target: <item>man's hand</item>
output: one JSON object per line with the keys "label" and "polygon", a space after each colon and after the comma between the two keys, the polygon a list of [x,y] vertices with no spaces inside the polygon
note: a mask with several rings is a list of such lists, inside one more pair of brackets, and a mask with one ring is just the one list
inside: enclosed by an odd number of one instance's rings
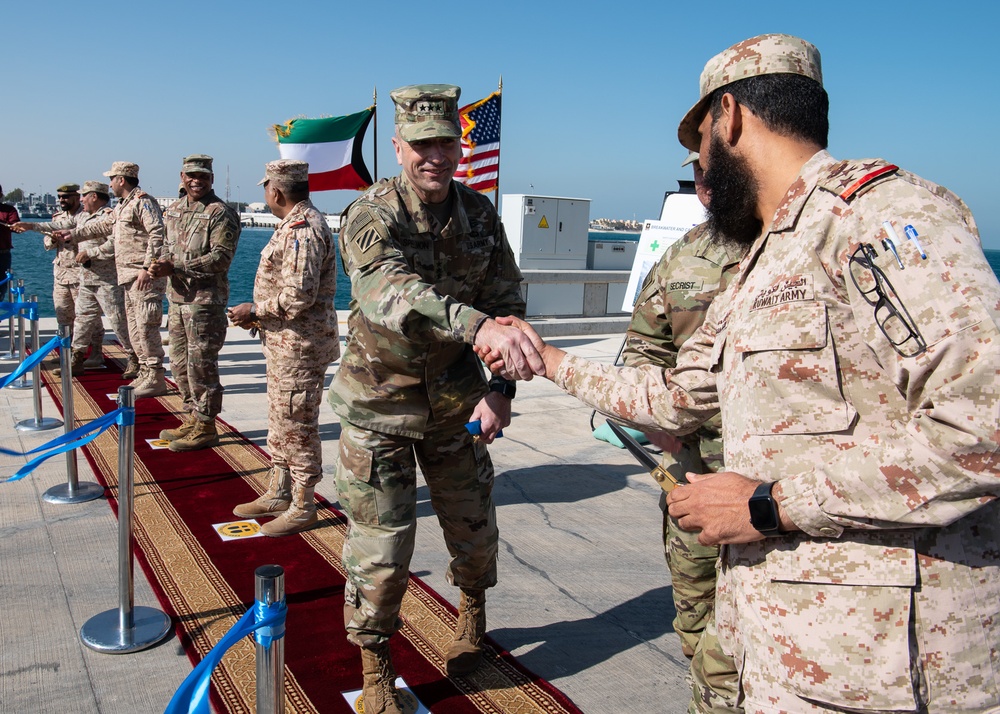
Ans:
{"label": "man's hand", "polygon": [[72,238],[72,232],[69,230],[56,230],[51,233],[52,238],[58,240],[64,244],[71,242]]}
{"label": "man's hand", "polygon": [[760,483],[733,472],[720,472],[715,474],[687,474],[690,484],[677,486],[666,496],[670,515],[675,518],[682,529],[693,532],[699,532],[698,542],[704,545],[745,543],[761,540],[765,537],[750,524],[748,501]]}
{"label": "man's hand", "polygon": [[489,317],[480,326],[475,335],[474,344],[477,354],[482,355],[484,349],[497,354],[497,359],[502,360],[503,364],[496,372],[508,379],[529,380],[536,374],[545,375],[545,365],[536,346],[525,332],[509,323],[505,325]]}
{"label": "man's hand", "polygon": [[172,275],[174,272],[174,267],[172,261],[162,258],[151,265],[149,272],[153,278],[157,278]]}
{"label": "man's hand", "polygon": [[136,281],[136,285],[137,289],[142,290],[148,289],[152,281],[150,274],[146,269],[140,269]]}
{"label": "man's hand", "polygon": [[253,304],[248,302],[236,305],[227,309],[227,315],[231,323],[238,327],[242,327],[246,329],[253,327],[256,322],[256,317],[250,312]]}
{"label": "man's hand", "polygon": [[78,264],[84,264],[90,261],[91,259],[89,255],[86,251],[81,250],[77,252],[75,259]]}
{"label": "man's hand", "polygon": [[511,406],[512,400],[497,392],[490,392],[477,404],[469,421],[479,420],[481,424],[481,431],[480,438],[482,442],[488,444],[493,442],[498,432],[510,424],[511,420]]}
{"label": "man's hand", "polygon": [[20,221],[10,225],[10,229],[14,232],[19,234],[24,232],[33,230],[33,224],[28,222]]}

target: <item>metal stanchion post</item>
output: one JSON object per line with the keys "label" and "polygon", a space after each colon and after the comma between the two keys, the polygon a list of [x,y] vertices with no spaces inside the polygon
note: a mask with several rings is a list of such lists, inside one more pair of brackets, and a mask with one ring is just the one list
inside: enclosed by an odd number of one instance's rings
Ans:
{"label": "metal stanchion post", "polygon": [[[285,710],[283,692],[284,676],[284,636],[270,640],[268,645],[256,644],[256,714],[283,714]],[[268,606],[284,601],[285,593],[283,567],[276,565],[264,565],[255,569],[255,593],[256,601]]]}
{"label": "metal stanchion post", "polygon": [[[8,351],[0,355],[0,359],[11,359],[16,357],[14,337],[14,317],[12,313],[8,320]],[[7,302],[14,302],[14,289],[13,274],[11,271],[7,271]]]}
{"label": "metal stanchion post", "polygon": [[[77,503],[93,500],[104,495],[104,489],[99,484],[91,482],[78,483],[76,449],[66,451],[67,483],[51,487],[42,495],[45,501],[58,504]],[[60,356],[64,425],[64,433],[70,433],[75,427],[75,420],[69,350],[61,349]],[[65,345],[70,338],[71,326],[59,326],[59,335]]]}
{"label": "metal stanchion post", "polygon": [[[24,323],[24,315],[23,310],[19,310],[17,321],[18,334],[19,356],[20,362],[23,363],[27,356],[27,352]],[[28,381],[26,376],[23,374],[12,384],[8,388],[22,390],[32,388],[33,383]],[[24,283],[23,279],[18,279],[19,297],[23,298],[23,287]]]}
{"label": "metal stanchion post", "polygon": [[[20,421],[14,426],[19,431],[41,431],[56,428],[63,425],[63,421],[55,418],[42,416],[42,406],[40,364],[35,364],[32,373],[34,409],[34,418]],[[39,328],[37,315],[31,320],[30,337],[32,355],[36,355],[40,347]],[[33,295],[31,301],[37,303],[37,296]]]}
{"label": "metal stanchion post", "polygon": [[106,611],[92,617],[82,626],[80,635],[83,643],[95,651],[111,654],[124,654],[143,650],[161,641],[170,633],[171,619],[163,612],[154,608],[134,605],[133,577],[134,573],[133,545],[134,439],[134,388],[123,385],[118,391],[118,405],[127,409],[130,416],[119,429],[118,509],[119,531],[119,609]]}

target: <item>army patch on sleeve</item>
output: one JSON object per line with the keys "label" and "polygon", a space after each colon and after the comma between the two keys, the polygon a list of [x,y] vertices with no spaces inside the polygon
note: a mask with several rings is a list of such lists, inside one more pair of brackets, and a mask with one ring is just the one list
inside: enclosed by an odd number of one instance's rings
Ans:
{"label": "army patch on sleeve", "polygon": [[361,255],[368,253],[377,244],[387,239],[388,233],[382,221],[376,221],[369,211],[360,214],[351,222],[350,233],[347,238],[347,243],[353,248],[355,253]]}

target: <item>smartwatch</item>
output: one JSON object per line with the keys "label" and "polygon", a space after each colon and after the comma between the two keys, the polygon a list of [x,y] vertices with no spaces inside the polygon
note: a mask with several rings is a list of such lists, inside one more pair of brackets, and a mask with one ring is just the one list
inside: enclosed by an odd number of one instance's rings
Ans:
{"label": "smartwatch", "polygon": [[498,392],[505,397],[509,399],[514,399],[516,394],[516,382],[506,380],[500,377],[494,376],[489,381],[489,390],[492,392]]}
{"label": "smartwatch", "polygon": [[761,483],[750,498],[748,503],[751,525],[764,536],[772,536],[781,534],[778,507],[772,493],[774,482],[769,483]]}

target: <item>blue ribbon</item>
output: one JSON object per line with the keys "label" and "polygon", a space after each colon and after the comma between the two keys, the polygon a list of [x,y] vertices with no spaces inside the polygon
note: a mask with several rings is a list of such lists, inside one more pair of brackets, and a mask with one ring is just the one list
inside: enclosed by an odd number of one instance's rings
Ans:
{"label": "blue ribbon", "polygon": [[27,311],[26,317],[31,320],[37,320],[38,314],[38,303],[29,301],[27,302],[20,301],[14,302],[8,302],[4,301],[0,303],[0,321],[4,320],[16,314],[23,309]]}
{"label": "blue ribbon", "polygon": [[55,336],[41,348],[27,357],[14,371],[0,380],[0,389],[6,387],[22,375],[31,370],[50,352],[57,346],[61,345],[61,337]]}
{"label": "blue ribbon", "polygon": [[4,285],[12,279],[13,275],[12,273],[7,273],[5,277],[1,280],[0,281],[0,286]]}
{"label": "blue ribbon", "polygon": [[268,606],[256,600],[254,607],[250,608],[182,682],[165,710],[163,714],[209,714],[208,692],[212,673],[228,650],[245,636],[257,631],[266,631],[257,635],[257,641],[264,646],[270,646],[272,640],[279,639],[284,636],[284,625],[287,612],[286,602],[282,601]]}
{"label": "blue ribbon", "polygon": [[130,411],[134,413],[134,409],[127,409],[122,407],[97,418],[91,422],[62,435],[41,446],[37,447],[26,452],[21,452],[0,448],[0,453],[15,456],[24,456],[44,452],[24,465],[13,475],[0,483],[18,481],[30,474],[36,467],[48,459],[57,455],[88,444],[109,428],[113,424],[122,424],[126,418],[123,412]]}

